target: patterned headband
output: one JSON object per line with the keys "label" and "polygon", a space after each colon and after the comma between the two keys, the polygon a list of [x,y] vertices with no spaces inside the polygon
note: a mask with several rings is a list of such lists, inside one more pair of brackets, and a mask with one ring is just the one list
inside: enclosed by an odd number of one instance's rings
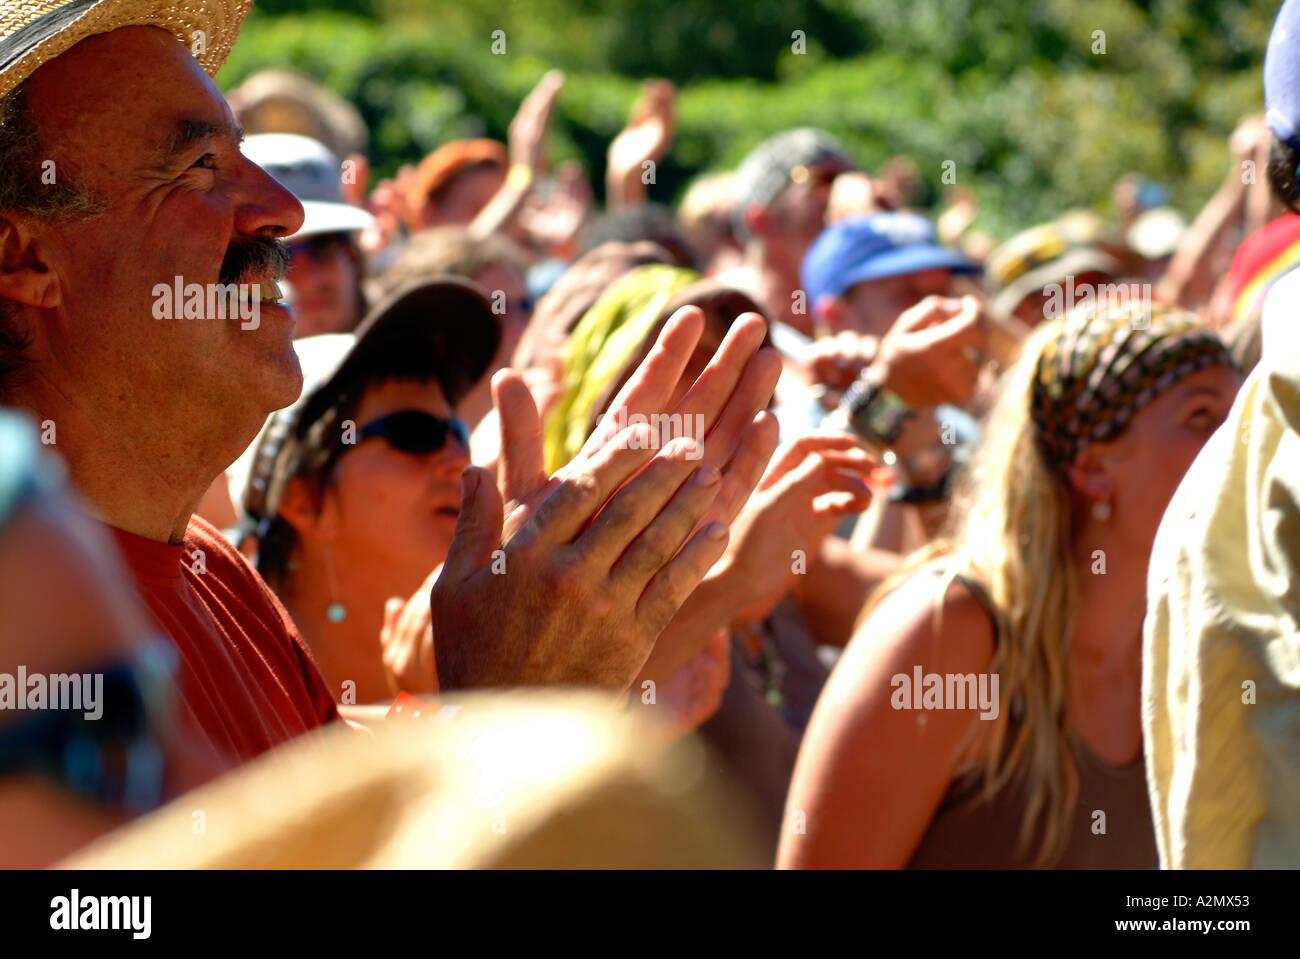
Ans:
{"label": "patterned headband", "polygon": [[1048,342],[1038,358],[1033,385],[1032,411],[1044,455],[1053,470],[1062,475],[1078,453],[1092,443],[1110,439],[1121,433],[1138,411],[1185,376],[1205,368],[1236,365],[1220,338],[1193,313],[1161,305],[1129,304],[1100,312],[1072,313],[1062,320],[1059,334]]}

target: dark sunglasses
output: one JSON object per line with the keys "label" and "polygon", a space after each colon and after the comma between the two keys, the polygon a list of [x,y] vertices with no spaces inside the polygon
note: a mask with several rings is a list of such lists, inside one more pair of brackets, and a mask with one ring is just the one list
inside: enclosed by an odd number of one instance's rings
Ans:
{"label": "dark sunglasses", "polygon": [[454,437],[466,451],[469,446],[469,433],[466,424],[458,418],[446,420],[421,410],[404,410],[393,413],[371,422],[357,431],[355,446],[373,437],[381,438],[398,451],[415,455],[428,455],[443,449],[449,435]]}

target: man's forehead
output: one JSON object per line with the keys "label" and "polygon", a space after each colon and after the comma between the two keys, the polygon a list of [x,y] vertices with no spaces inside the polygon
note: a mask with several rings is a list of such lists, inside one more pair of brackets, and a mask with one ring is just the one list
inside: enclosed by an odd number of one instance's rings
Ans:
{"label": "man's forehead", "polygon": [[45,137],[76,139],[78,131],[90,138],[96,149],[131,151],[142,150],[165,156],[204,136],[222,135],[239,138],[231,112],[219,90],[183,44],[168,32],[154,27],[130,27],[89,38],[41,67],[28,82],[27,103]]}
{"label": "man's forehead", "polygon": [[104,116],[129,123],[132,116],[147,116],[156,121],[158,112],[204,112],[203,106],[226,108],[219,90],[188,50],[175,36],[158,27],[132,26],[87,38],[37,70],[27,82],[28,104],[38,115],[47,112],[75,112],[81,120]]}

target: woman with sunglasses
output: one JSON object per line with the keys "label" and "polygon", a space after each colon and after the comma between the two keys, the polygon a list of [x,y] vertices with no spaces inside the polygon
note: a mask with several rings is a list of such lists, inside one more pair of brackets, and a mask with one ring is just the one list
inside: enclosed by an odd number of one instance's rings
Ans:
{"label": "woman with sunglasses", "polygon": [[[421,282],[390,295],[355,333],[310,337],[295,343],[307,383],[297,405],[274,415],[235,471],[246,471],[243,524],[232,536],[248,551],[255,547],[257,569],[276,593],[313,652],[336,699],[343,706],[389,702],[398,691],[420,694],[438,690],[429,620],[429,589],[454,536],[461,500],[461,472],[469,463],[466,426],[452,410],[483,373],[497,349],[498,324],[479,288],[461,279],[445,277]],[[715,646],[706,646],[661,683],[662,716],[679,729],[690,728],[716,706],[728,665]]]}
{"label": "woman with sunglasses", "polygon": [[[461,500],[461,472],[469,464],[467,431],[454,406],[486,369],[498,347],[499,325],[481,291],[467,282],[447,277],[410,285],[389,297],[352,333],[307,337],[295,343],[306,381],[302,397],[294,407],[274,414],[245,458],[243,546],[255,546],[257,568],[276,593],[316,657],[337,701],[345,705],[391,700],[397,689],[383,662],[380,642],[387,600],[412,595],[443,560],[454,533]],[[424,686],[407,692],[430,692],[434,683],[431,657]]]}

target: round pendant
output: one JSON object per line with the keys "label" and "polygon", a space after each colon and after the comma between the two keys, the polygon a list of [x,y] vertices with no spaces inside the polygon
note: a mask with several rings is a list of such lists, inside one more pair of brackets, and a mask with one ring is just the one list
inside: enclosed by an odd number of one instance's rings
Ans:
{"label": "round pendant", "polygon": [[328,619],[333,623],[340,623],[345,619],[346,611],[343,605],[337,602],[333,602],[327,607],[326,614]]}

